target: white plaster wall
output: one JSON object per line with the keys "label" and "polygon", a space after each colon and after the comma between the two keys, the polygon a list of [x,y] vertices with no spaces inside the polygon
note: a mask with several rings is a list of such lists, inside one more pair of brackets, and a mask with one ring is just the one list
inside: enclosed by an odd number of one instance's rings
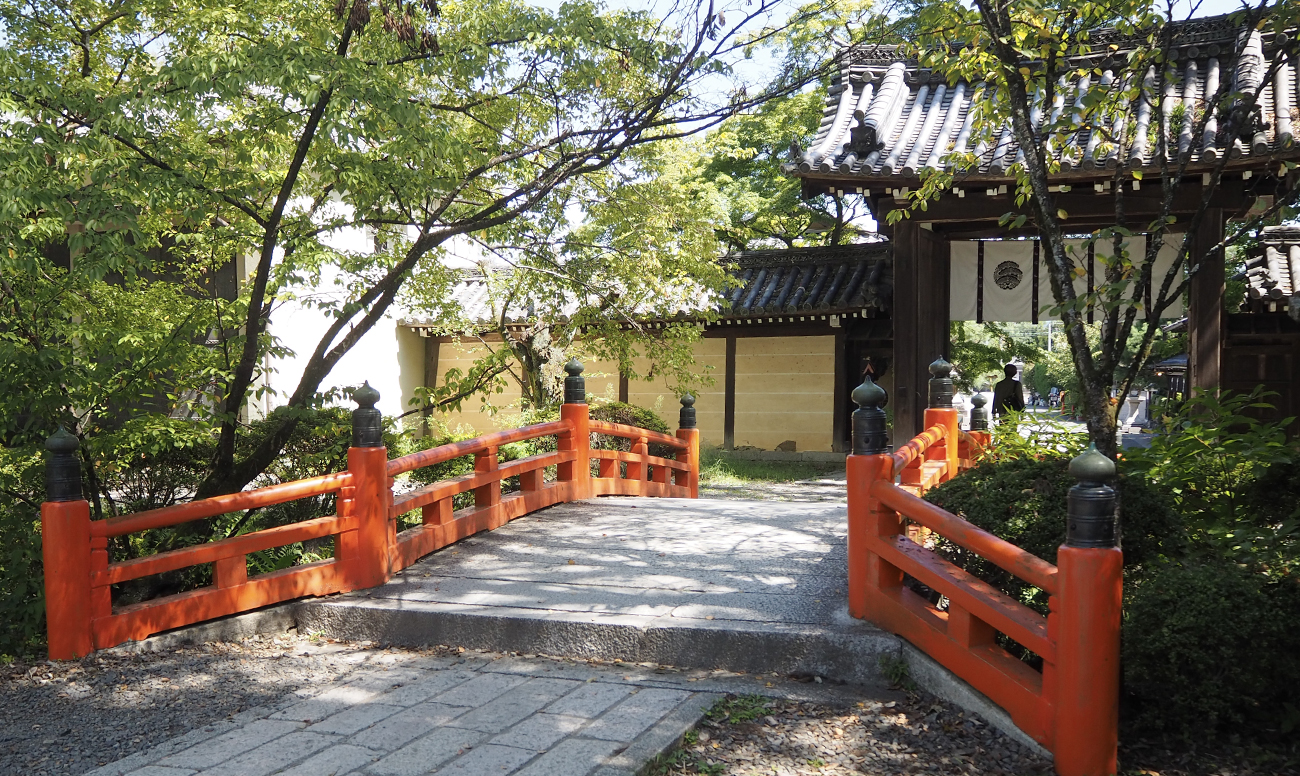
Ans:
{"label": "white plaster wall", "polygon": [[[321,384],[320,390],[358,386],[367,381],[382,394],[377,406],[385,416],[398,415],[408,410],[416,388],[423,383],[423,341],[419,336],[396,323],[406,313],[394,306],[339,362]],[[256,404],[257,414],[285,404],[299,383],[305,366],[332,320],[327,312],[307,306],[300,300],[310,296],[341,300],[347,292],[333,283],[339,272],[326,267],[316,288],[303,288],[296,291],[300,299],[281,301],[272,313],[270,331],[294,355],[268,360],[269,371],[265,382],[274,392]],[[359,227],[337,230],[324,241],[341,252],[369,254],[373,249],[372,236]],[[339,400],[340,405],[352,406],[350,402]]]}

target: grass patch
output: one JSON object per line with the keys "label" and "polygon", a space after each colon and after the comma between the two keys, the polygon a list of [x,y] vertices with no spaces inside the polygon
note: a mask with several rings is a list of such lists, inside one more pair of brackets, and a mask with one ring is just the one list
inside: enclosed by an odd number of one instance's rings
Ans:
{"label": "grass patch", "polygon": [[731,724],[736,724],[753,721],[771,712],[771,699],[760,695],[749,694],[740,696],[728,696],[716,702],[706,713],[707,718],[714,721],[725,721]]}
{"label": "grass patch", "polygon": [[811,462],[794,462],[741,459],[726,451],[718,448],[703,448],[701,452],[700,469],[701,485],[734,486],[758,482],[787,482],[811,478],[837,471],[841,468],[831,464]]}

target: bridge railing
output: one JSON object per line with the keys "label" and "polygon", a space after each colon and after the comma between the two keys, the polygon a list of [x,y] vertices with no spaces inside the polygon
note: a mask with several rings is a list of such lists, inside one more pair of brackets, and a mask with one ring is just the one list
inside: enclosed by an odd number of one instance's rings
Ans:
{"label": "bridge railing", "polygon": [[[848,459],[848,564],[850,613],[903,637],[974,687],[1007,712],[1015,725],[1054,754],[1057,773],[1066,776],[1115,774],[1118,719],[1119,643],[1122,553],[1116,546],[1115,493],[1105,482],[1114,475],[1114,464],[1094,450],[1072,461],[1071,472],[1082,481],[1070,491],[1066,543],[1059,548],[1055,566],[920,498],[926,491],[970,467],[988,442],[987,417],[978,401],[970,433],[961,433],[952,400],[951,366],[941,360],[931,365],[930,400],[922,433],[889,454],[882,391],[869,380],[854,391],[853,452]],[[941,557],[932,549],[936,535],[1048,593],[1050,614],[1045,617]],[[999,633],[1042,659],[1039,671],[999,644]],[[907,583],[908,576],[940,595],[939,605],[913,590]]]}
{"label": "bridge railing", "polygon": [[[70,659],[166,630],[302,597],[325,595],[376,586],[432,551],[549,505],[605,494],[697,497],[699,442],[692,397],[685,396],[676,437],[636,427],[590,421],[581,364],[570,361],[560,420],[485,435],[389,460],[383,442],[377,392],[367,385],[357,391],[347,471],[100,520],[91,520],[89,503],[83,498],[76,437],[62,430],[47,442],[47,500],[42,506],[42,529],[49,658]],[[111,538],[329,494],[337,496],[335,514],[125,561],[110,562],[108,547]],[[204,564],[213,565],[211,585],[120,607],[112,604],[112,585]],[[334,558],[249,576],[248,554],[324,537],[334,537]],[[396,476],[472,454],[475,471],[398,494],[394,490]],[[554,436],[555,450],[506,462],[498,460],[502,445]],[[592,432],[631,439],[631,452],[591,449]],[[398,517],[419,509],[421,524],[398,533]],[[452,498],[472,491],[473,505],[456,511]],[[649,443],[663,445],[674,458],[648,455]],[[517,477],[519,491],[503,494],[503,481]],[[599,461],[595,477],[590,461]]]}

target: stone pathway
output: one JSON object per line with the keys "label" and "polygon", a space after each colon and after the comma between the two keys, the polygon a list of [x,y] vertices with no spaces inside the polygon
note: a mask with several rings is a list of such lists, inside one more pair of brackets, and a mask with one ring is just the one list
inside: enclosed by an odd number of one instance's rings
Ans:
{"label": "stone pathway", "polygon": [[344,776],[414,776],[427,773],[484,775],[567,776],[631,774],[652,757],[673,745],[726,690],[752,688],[754,679],[704,677],[637,666],[605,667],[534,658],[474,654],[433,656],[401,651],[374,651],[361,667],[334,682],[300,690],[271,704],[251,709],[91,772],[92,776]]}

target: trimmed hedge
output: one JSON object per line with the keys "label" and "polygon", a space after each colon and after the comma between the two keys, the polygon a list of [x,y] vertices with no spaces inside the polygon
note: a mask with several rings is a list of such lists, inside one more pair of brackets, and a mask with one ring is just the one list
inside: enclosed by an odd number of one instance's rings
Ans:
{"label": "trimmed hedge", "polygon": [[[925,499],[1053,564],[1066,535],[1066,493],[1076,482],[1067,472],[1069,460],[1052,458],[1040,460],[1025,459],[985,462],[926,494]],[[1120,475],[1118,486],[1121,504],[1121,528],[1126,584],[1131,584],[1153,563],[1163,557],[1180,557],[1186,552],[1188,539],[1182,520],[1168,505],[1167,499],[1160,491],[1139,478]],[[945,558],[1046,615],[1048,596],[990,563],[950,543],[941,541],[937,549]]]}

